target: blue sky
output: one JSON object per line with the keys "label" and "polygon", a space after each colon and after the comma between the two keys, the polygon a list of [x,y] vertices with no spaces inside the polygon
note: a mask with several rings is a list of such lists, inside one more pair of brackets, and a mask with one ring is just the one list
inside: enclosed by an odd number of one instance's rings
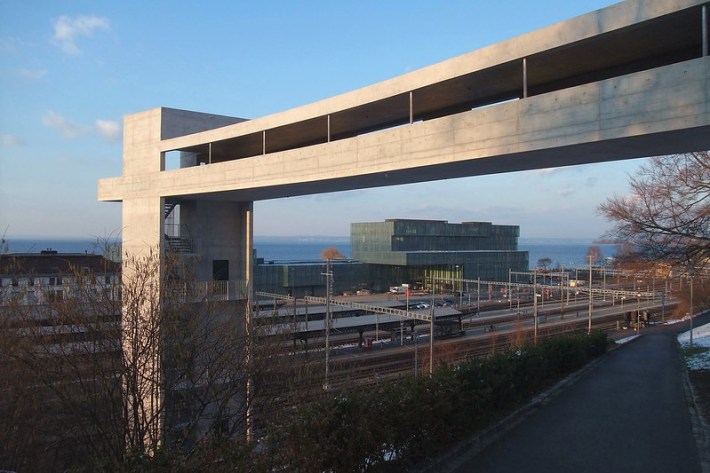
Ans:
{"label": "blue sky", "polygon": [[[122,174],[122,116],[160,106],[252,118],[274,113],[359,88],[615,3],[601,0],[479,1],[267,1],[255,2],[96,1],[0,0],[0,236],[90,237],[114,235],[121,229],[120,204],[96,202],[97,179]],[[628,177],[644,160],[488,176],[259,202],[255,204],[255,235],[349,235],[349,222],[378,221],[388,218],[416,218],[520,224],[522,237],[598,237],[610,226],[595,210],[606,197],[626,193]]]}

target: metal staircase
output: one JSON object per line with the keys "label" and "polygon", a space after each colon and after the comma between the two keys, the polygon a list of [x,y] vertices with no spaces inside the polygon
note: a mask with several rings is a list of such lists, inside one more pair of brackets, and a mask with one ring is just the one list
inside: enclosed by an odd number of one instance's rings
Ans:
{"label": "metal staircase", "polygon": [[[164,233],[164,238],[166,246],[166,250],[173,253],[188,254],[195,252],[195,248],[194,241],[190,238],[183,236],[181,225],[171,225],[178,231],[172,232],[168,232],[166,223],[166,230]],[[174,210],[179,204],[176,202],[165,202],[164,207],[164,219],[166,220],[170,217]]]}

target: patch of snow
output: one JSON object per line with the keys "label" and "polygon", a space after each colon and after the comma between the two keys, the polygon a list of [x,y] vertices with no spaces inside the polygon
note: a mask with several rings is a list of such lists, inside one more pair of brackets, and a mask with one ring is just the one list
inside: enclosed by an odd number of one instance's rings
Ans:
{"label": "patch of snow", "polygon": [[639,337],[639,335],[635,335],[627,337],[626,337],[615,341],[616,344],[622,344],[627,343]]}
{"label": "patch of snow", "polygon": [[[710,349],[707,351],[686,357],[686,362],[689,370],[710,370]],[[710,348],[710,323],[698,327],[694,327],[693,331],[693,347],[705,347]],[[678,335],[678,341],[684,349],[690,346],[690,331],[688,331]]]}

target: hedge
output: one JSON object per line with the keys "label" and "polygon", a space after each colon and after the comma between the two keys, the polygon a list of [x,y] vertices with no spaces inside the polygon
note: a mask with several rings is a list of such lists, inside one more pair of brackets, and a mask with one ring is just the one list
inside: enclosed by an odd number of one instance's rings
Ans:
{"label": "hedge", "polygon": [[607,337],[603,332],[584,332],[544,339],[537,344],[502,351],[485,358],[476,358],[456,366],[440,366],[431,377],[407,378],[330,395],[310,404],[299,407],[290,419],[284,419],[272,432],[270,450],[277,455],[276,464],[287,465],[286,471],[309,472],[367,472],[403,470],[427,457],[441,453],[459,440],[484,427],[570,373],[580,368],[607,349]]}

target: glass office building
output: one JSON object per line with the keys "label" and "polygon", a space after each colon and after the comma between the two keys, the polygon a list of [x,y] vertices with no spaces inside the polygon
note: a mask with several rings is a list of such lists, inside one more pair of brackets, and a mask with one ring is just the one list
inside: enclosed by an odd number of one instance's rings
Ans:
{"label": "glass office building", "polygon": [[509,271],[528,271],[528,252],[518,250],[519,226],[495,225],[489,222],[465,222],[458,224],[435,220],[390,219],[383,222],[351,223],[351,249],[353,259],[369,264],[373,290],[385,286],[406,283],[416,288],[429,288],[432,280],[441,288],[457,291],[455,279],[476,279],[496,281],[508,281]]}
{"label": "glass office building", "polygon": [[[295,261],[279,263],[265,262],[258,258],[254,274],[257,291],[295,296],[299,298],[305,296],[326,296],[326,265],[325,261],[320,262],[310,261],[299,262]],[[352,293],[360,289],[370,288],[369,275],[369,265],[351,260],[332,260],[330,269],[333,276],[332,294]]]}
{"label": "glass office building", "polygon": [[[528,271],[528,251],[518,251],[519,226],[495,225],[488,222],[464,222],[456,225],[446,221],[393,219],[382,222],[351,224],[351,260],[332,261],[333,293],[337,294],[365,289],[375,292],[386,292],[390,287],[407,283],[413,289],[430,289],[433,281],[436,290],[457,292],[466,290],[461,279],[507,282],[510,271],[519,272]],[[258,259],[255,269],[257,291],[296,295],[325,295],[325,262],[292,262],[276,264]]]}

